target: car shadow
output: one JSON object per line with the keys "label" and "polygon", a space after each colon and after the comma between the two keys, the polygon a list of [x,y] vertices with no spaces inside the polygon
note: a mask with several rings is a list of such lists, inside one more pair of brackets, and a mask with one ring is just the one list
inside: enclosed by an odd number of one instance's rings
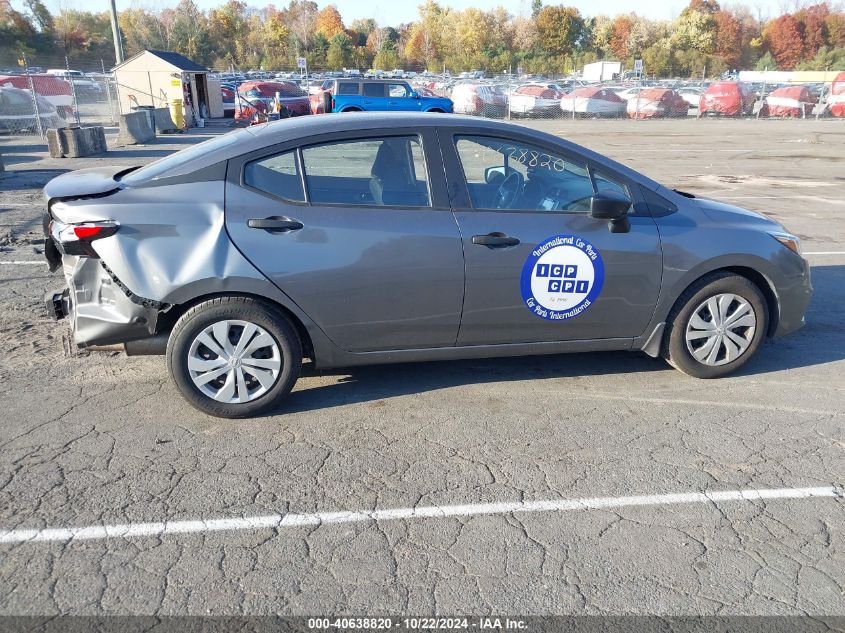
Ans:
{"label": "car shadow", "polygon": [[667,370],[667,364],[639,353],[621,352],[604,352],[599,354],[586,353],[515,357],[380,365],[323,371],[315,370],[309,365],[304,365],[302,376],[341,376],[339,380],[324,385],[293,392],[278,409],[267,415],[307,411],[380,400],[406,395],[445,389],[463,385],[506,381],[510,382],[556,378]]}
{"label": "car shadow", "polygon": [[801,329],[785,337],[767,340],[752,360],[751,359],[736,375],[754,375],[825,364],[845,359],[845,319],[843,311],[845,304],[845,265],[812,266],[813,297],[806,314],[806,325]]}
{"label": "car shadow", "polygon": [[[302,377],[340,376],[335,382],[293,392],[278,408],[265,415],[310,411],[352,404],[370,402],[406,395],[473,384],[508,381],[538,380],[584,376],[611,376],[617,374],[648,372],[675,372],[661,359],[653,359],[640,352],[598,352],[587,353],[380,365],[321,371],[308,364],[303,366]],[[845,303],[845,266],[813,266],[814,296],[807,313],[807,326],[787,337],[766,341],[753,359],[739,371],[737,375],[757,375],[845,360],[845,324],[842,317],[842,307]],[[607,388],[615,388],[618,383],[609,380]]]}

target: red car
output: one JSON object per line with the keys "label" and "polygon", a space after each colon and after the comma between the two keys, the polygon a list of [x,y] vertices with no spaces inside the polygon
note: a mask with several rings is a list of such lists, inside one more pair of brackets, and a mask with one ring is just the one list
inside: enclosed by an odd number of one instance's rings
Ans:
{"label": "red car", "polygon": [[831,92],[827,100],[827,104],[831,115],[837,117],[845,117],[845,72],[840,72],[831,84]]}
{"label": "red car", "polygon": [[257,112],[269,112],[278,92],[280,102],[292,116],[306,115],[311,114],[311,106],[308,95],[298,86],[290,82],[250,81],[241,84],[238,88],[238,94],[240,98],[236,100],[235,119],[252,119]]}
{"label": "red car", "polygon": [[635,96],[627,100],[627,109],[628,117],[641,119],[663,117],[687,117],[689,105],[680,94],[671,89],[663,88],[644,88]]}
{"label": "red car", "polygon": [[746,83],[735,81],[719,82],[711,84],[700,98],[699,115],[713,115],[736,116],[749,115],[753,114],[756,95]]}
{"label": "red car", "polygon": [[54,75],[44,74],[38,74],[29,76],[17,75],[8,75],[0,76],[0,86],[8,86],[30,91],[30,76],[32,80],[32,86],[36,93],[55,106],[57,112],[62,118],[69,120],[74,116],[73,109],[73,100],[71,84],[67,81]]}
{"label": "red car", "polygon": [[807,86],[787,86],[776,89],[765,98],[765,105],[767,116],[780,117],[805,117],[811,113],[816,103],[816,99],[811,94]]}

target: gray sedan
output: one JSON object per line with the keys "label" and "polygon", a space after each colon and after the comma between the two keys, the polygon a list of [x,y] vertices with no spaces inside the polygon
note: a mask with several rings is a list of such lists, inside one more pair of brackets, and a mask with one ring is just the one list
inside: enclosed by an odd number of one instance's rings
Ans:
{"label": "gray sedan", "polygon": [[305,357],[320,367],[604,350],[641,350],[699,378],[715,378],[736,370],[752,357],[764,337],[784,335],[802,326],[811,291],[809,267],[801,255],[799,240],[774,221],[759,214],[669,189],[625,166],[565,140],[507,123],[448,115],[402,114],[309,117],[281,121],[225,134],[138,169],[94,168],[61,175],[46,186],[47,261],[63,270],[67,287],[47,295],[47,307],[57,318],[68,317],[80,349],[120,345],[128,354],[165,353],[172,378],[189,403],[212,415],[242,418],[272,409],[292,390]]}

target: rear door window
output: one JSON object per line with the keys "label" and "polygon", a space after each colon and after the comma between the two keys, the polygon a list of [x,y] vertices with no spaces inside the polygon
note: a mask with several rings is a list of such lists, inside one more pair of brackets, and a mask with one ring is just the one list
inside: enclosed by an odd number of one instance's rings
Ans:
{"label": "rear door window", "polygon": [[420,138],[413,136],[399,136],[335,142],[303,148],[302,153],[309,203],[318,204],[365,206],[413,207],[430,207],[428,181]]}
{"label": "rear door window", "polygon": [[363,95],[371,97],[385,97],[385,84],[381,83],[363,83]]}

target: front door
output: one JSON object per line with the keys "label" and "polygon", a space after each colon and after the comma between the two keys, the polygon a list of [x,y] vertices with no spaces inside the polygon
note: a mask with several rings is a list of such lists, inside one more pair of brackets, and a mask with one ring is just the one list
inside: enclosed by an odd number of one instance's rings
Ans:
{"label": "front door", "polygon": [[[226,226],[232,240],[246,257],[297,304],[343,350],[355,352],[455,345],[460,318],[464,277],[462,246],[455,220],[445,201],[445,186],[434,133],[394,130],[386,135],[360,132],[320,139],[300,147],[282,146],[255,156],[230,162],[226,194]],[[434,155],[433,170],[425,160]]]}
{"label": "front door", "polygon": [[388,110],[393,111],[415,111],[421,109],[421,100],[411,98],[412,90],[410,85],[405,82],[388,83]]}
{"label": "front door", "polygon": [[452,203],[463,238],[466,266],[466,289],[458,345],[519,343],[635,337],[643,333],[652,316],[660,288],[663,252],[654,219],[631,209],[629,231],[612,233],[607,222],[589,216],[589,201],[596,190],[614,190],[639,200],[638,185],[573,153],[516,138],[475,136],[440,130]]}

